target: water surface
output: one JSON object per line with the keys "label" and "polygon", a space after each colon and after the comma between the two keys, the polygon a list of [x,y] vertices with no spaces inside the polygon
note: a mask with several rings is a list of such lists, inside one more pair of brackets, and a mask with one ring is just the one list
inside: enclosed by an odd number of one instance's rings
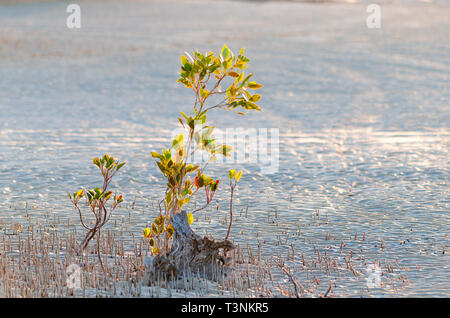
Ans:
{"label": "water surface", "polygon": [[[357,268],[361,271],[373,260],[396,266],[393,275],[407,276],[409,284],[400,284],[404,289],[389,285],[369,292],[376,296],[450,296],[449,224],[450,58],[449,26],[450,5],[445,2],[430,4],[420,2],[385,4],[382,9],[382,29],[372,30],[366,28],[366,5],[314,4],[267,2],[140,1],[81,1],[83,27],[79,30],[69,30],[65,25],[65,4],[57,2],[0,5],[0,220],[10,223],[25,223],[25,205],[32,218],[42,221],[53,216],[77,220],[65,193],[83,186],[92,186],[101,181],[91,159],[106,152],[128,163],[112,185],[124,193],[128,202],[136,200],[135,208],[118,210],[115,218],[127,220],[129,233],[140,236],[141,230],[158,212],[155,204],[161,195],[164,183],[149,153],[169,144],[167,136],[175,127],[179,109],[188,111],[193,103],[191,93],[176,83],[180,53],[184,51],[218,49],[225,43],[236,51],[245,45],[256,79],[265,85],[261,102],[264,112],[241,118],[217,114],[209,116],[220,127],[280,128],[280,168],[278,174],[264,175],[256,165],[244,164],[237,167],[245,172],[237,192],[235,212],[237,218],[231,235],[238,243],[262,246],[264,256],[286,253],[293,243],[296,251],[312,258],[315,250],[342,259],[351,251],[361,258]],[[214,205],[194,223],[197,231],[225,237],[228,189],[218,196],[218,210]],[[364,277],[327,275],[317,272],[323,281],[336,281],[335,296],[368,295]],[[309,280],[298,259],[292,263],[300,280]],[[228,165],[218,165],[210,173],[225,179]],[[343,241],[346,245],[344,253],[339,251]]]}

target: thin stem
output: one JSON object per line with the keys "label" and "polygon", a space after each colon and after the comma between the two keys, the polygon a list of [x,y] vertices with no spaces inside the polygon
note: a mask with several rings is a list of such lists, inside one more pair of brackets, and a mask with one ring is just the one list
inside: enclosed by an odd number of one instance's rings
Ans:
{"label": "thin stem", "polygon": [[72,202],[77,210],[78,210],[80,221],[83,227],[88,230],[90,230],[92,229],[87,226],[85,224],[82,217],[82,213],[81,210],[76,203],[72,200]]}
{"label": "thin stem", "polygon": [[225,236],[225,240],[227,240],[229,236],[232,224],[233,214],[233,197],[235,185],[232,184],[231,179],[230,182],[231,189],[230,206],[230,221],[226,237]]}
{"label": "thin stem", "polygon": [[[193,211],[193,212],[190,213],[194,214],[196,212],[200,211],[204,209],[209,206],[212,201],[213,195],[214,197],[214,192],[213,192],[211,197],[209,201],[210,202],[208,202],[202,207]],[[192,195],[191,196],[192,198]]]}

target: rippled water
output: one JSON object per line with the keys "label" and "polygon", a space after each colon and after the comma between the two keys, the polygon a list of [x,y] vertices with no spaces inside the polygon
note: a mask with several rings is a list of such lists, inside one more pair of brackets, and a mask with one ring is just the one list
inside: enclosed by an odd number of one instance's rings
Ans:
{"label": "rippled water", "polygon": [[[245,164],[238,166],[245,172],[237,192],[235,211],[237,216],[231,236],[239,243],[262,244],[263,255],[285,254],[292,245],[308,259],[316,251],[343,259],[340,250],[344,241],[346,251],[361,257],[360,270],[372,260],[395,265],[394,275],[407,276],[409,283],[395,294],[392,285],[374,290],[369,295],[450,296],[449,223],[449,175],[450,111],[449,4],[384,4],[382,30],[368,30],[365,25],[365,5],[323,5],[288,3],[216,2],[205,5],[203,1],[181,2],[134,1],[125,3],[82,2],[82,29],[70,30],[65,27],[65,5],[60,3],[41,3],[0,6],[0,221],[11,223],[25,223],[25,204],[32,218],[39,220],[56,215],[62,218],[76,219],[65,193],[82,185],[91,186],[100,180],[91,159],[106,152],[128,163],[112,185],[125,193],[128,202],[136,200],[135,209],[122,208],[115,217],[128,220],[130,232],[137,236],[150,219],[158,213],[155,205],[163,189],[163,181],[149,153],[166,146],[180,109],[188,111],[192,102],[189,92],[176,84],[179,56],[184,50],[220,48],[224,43],[236,50],[245,45],[256,79],[265,85],[261,102],[264,112],[237,119],[231,114],[209,116],[220,127],[280,128],[280,171],[276,174],[264,176],[256,165]],[[225,237],[228,191],[217,198],[218,205],[200,216],[195,225],[197,231]],[[365,296],[365,277],[344,276],[339,278],[318,273],[323,281],[336,280],[335,296]],[[212,166],[211,174],[224,178],[229,165]],[[302,279],[309,279],[299,268],[296,274]]]}

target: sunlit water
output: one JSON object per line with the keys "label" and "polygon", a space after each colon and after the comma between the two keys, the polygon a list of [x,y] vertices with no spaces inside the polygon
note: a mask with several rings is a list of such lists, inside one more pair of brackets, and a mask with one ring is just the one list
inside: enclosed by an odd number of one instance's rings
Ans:
{"label": "sunlit water", "polygon": [[[244,171],[235,199],[235,222],[231,236],[237,242],[254,246],[261,242],[265,258],[278,254],[285,255],[293,243],[297,252],[311,258],[316,250],[342,259],[339,249],[345,243],[345,252],[396,266],[393,275],[406,275],[410,283],[396,293],[391,285],[371,290],[370,296],[450,296],[449,223],[450,62],[449,23],[450,6],[445,3],[432,4],[384,5],[382,30],[367,30],[365,5],[323,5],[288,3],[216,2],[206,5],[202,2],[82,2],[82,29],[70,31],[65,25],[65,5],[60,3],[0,5],[0,220],[4,223],[26,223],[25,205],[32,219],[44,222],[55,215],[63,219],[77,220],[66,194],[82,186],[93,186],[101,182],[91,159],[107,152],[128,163],[112,185],[125,194],[127,205],[116,212],[115,219],[128,222],[128,231],[137,237],[152,218],[159,213],[156,203],[163,192],[164,182],[149,153],[167,146],[180,109],[188,112],[192,104],[191,93],[176,83],[180,55],[183,51],[217,49],[225,43],[235,51],[245,45],[256,79],[265,85],[261,102],[264,112],[237,119],[232,113],[210,115],[219,128],[233,127],[280,128],[280,168],[277,174],[264,175],[256,164],[243,164],[236,167]],[[229,193],[224,181],[217,199],[218,205],[199,215],[194,225],[196,230],[222,239],[225,235]],[[328,280],[336,281],[335,296],[368,295],[365,279],[348,275],[338,278],[318,273],[326,289]],[[230,165],[211,165],[210,173],[225,180]],[[300,279],[307,279],[299,267],[296,273]],[[132,241],[127,233],[122,239]],[[135,200],[134,210],[129,206]]]}

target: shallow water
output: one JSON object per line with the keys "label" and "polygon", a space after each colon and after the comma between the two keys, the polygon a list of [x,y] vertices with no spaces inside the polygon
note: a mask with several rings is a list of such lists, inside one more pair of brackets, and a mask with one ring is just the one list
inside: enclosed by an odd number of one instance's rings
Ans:
{"label": "shallow water", "polygon": [[[292,244],[308,258],[317,250],[342,260],[350,251],[362,259],[356,265],[361,273],[372,260],[395,265],[394,275],[407,276],[409,283],[397,289],[390,285],[368,291],[364,277],[317,273],[327,289],[328,280],[336,282],[335,296],[450,296],[449,224],[450,62],[449,21],[450,5],[446,3],[383,4],[382,30],[367,30],[365,23],[367,15],[364,5],[322,5],[291,3],[216,2],[205,5],[203,1],[153,1],[113,2],[82,2],[82,29],[70,31],[65,25],[65,4],[51,2],[0,6],[0,220],[7,223],[26,223],[26,210],[36,220],[57,217],[77,220],[65,193],[81,186],[91,186],[100,181],[91,159],[107,152],[128,163],[112,185],[124,193],[128,204],[116,213],[115,218],[128,223],[128,231],[139,238],[142,229],[158,213],[156,203],[163,190],[163,181],[149,153],[170,143],[167,136],[175,126],[178,110],[188,111],[192,102],[191,93],[176,84],[179,56],[183,51],[217,49],[225,43],[236,51],[245,45],[256,79],[265,85],[261,102],[264,112],[237,119],[231,114],[210,116],[219,128],[231,127],[280,128],[280,168],[278,174],[264,175],[256,165],[244,164],[237,166],[244,171],[237,193],[232,237],[242,244],[261,245],[265,256],[287,253]],[[219,238],[226,236],[227,190],[218,196],[218,208],[212,207],[194,223],[197,231]],[[229,164],[212,167],[211,174],[225,179]],[[298,259],[291,264],[301,280],[309,280]],[[134,210],[129,204],[135,200]]]}

